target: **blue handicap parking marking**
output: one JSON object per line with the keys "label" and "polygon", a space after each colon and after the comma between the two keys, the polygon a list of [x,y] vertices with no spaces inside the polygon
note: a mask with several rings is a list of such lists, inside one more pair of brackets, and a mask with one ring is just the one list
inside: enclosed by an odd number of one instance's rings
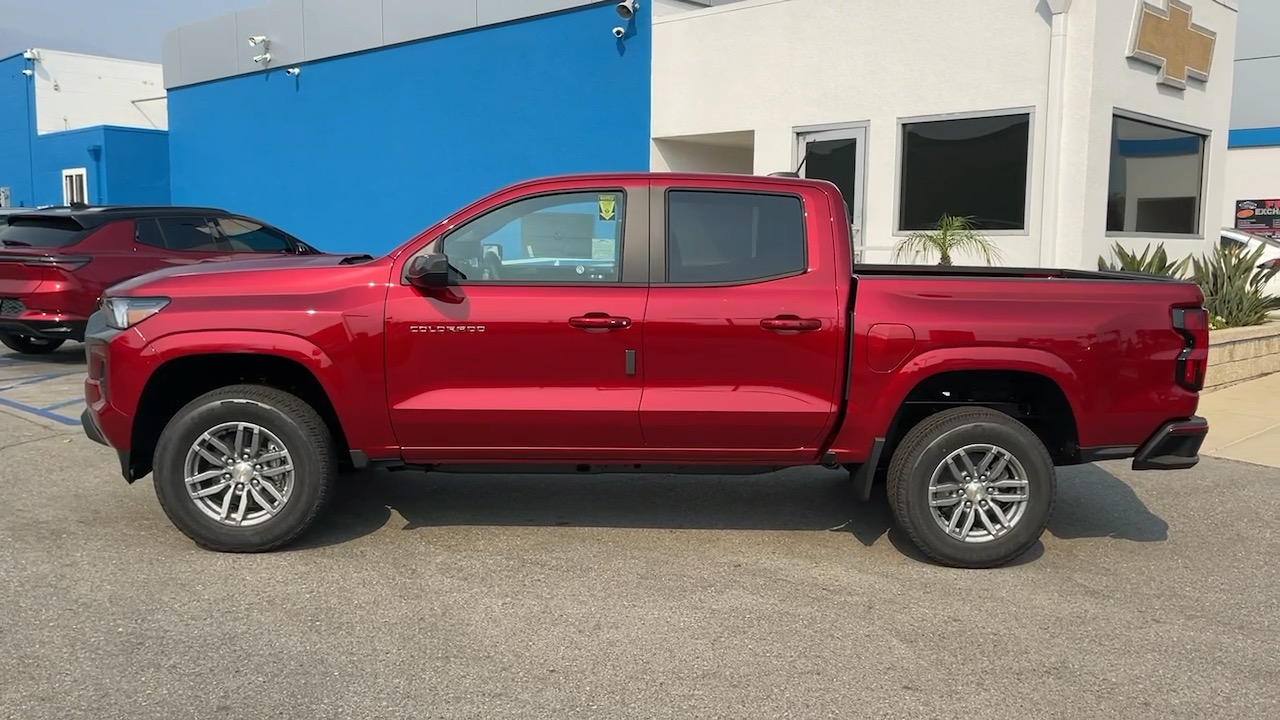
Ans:
{"label": "blue handicap parking marking", "polygon": [[83,406],[82,383],[77,380],[85,375],[83,369],[74,365],[43,362],[7,355],[0,355],[0,407],[67,426],[78,426],[80,410]]}

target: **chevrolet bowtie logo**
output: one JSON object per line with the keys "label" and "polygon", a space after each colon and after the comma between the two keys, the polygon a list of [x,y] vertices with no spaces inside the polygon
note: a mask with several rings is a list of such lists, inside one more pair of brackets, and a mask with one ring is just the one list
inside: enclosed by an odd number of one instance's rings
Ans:
{"label": "chevrolet bowtie logo", "polygon": [[1188,77],[1203,81],[1209,78],[1217,34],[1192,22],[1192,7],[1182,0],[1167,0],[1167,10],[1145,1],[1140,4],[1137,22],[1130,50],[1130,57],[1155,65],[1159,69],[1158,82],[1180,89],[1186,89]]}

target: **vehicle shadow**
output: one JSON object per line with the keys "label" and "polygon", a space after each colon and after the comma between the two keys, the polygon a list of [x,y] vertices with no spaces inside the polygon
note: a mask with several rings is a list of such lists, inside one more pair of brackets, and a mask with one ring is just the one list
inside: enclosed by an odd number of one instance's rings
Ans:
{"label": "vehicle shadow", "polygon": [[[885,536],[900,552],[922,562],[929,562],[894,524],[882,484],[875,486],[869,503],[854,502],[847,473],[819,468],[799,468],[766,475],[742,477],[653,475],[537,475],[503,476],[367,471],[344,478],[327,513],[292,549],[300,550],[344,543],[376,532],[388,524],[396,512],[404,521],[403,530],[450,526],[527,526],[731,530],[826,531],[847,533],[868,548]],[[1059,470],[1059,500],[1048,529],[1058,539],[1106,538],[1147,542],[1167,540],[1168,524],[1150,511],[1125,483],[1095,465]],[[1032,562],[1044,553],[1039,542],[1014,564]]]}

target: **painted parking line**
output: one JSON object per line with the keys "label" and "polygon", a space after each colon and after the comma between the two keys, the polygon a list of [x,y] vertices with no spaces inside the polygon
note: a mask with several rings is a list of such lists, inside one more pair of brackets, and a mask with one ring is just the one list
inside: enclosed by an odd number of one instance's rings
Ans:
{"label": "painted parking line", "polygon": [[0,405],[35,415],[44,419],[51,420],[67,426],[79,426],[81,421],[74,419],[48,411],[42,408],[11,400],[0,396]]}
{"label": "painted parking line", "polygon": [[77,372],[64,372],[62,373],[49,373],[27,376],[22,376],[11,378],[4,378],[4,382],[10,382],[11,384],[0,387],[0,392],[6,391],[27,385],[37,384],[48,380],[82,374]]}
{"label": "painted parking line", "polygon": [[84,404],[84,398],[77,398],[57,403],[41,408],[44,411],[51,411],[78,404]]}

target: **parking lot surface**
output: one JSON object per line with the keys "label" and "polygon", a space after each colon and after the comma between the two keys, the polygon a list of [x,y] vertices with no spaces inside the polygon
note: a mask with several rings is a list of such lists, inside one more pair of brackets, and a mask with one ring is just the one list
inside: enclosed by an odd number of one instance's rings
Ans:
{"label": "parking lot surface", "polygon": [[1280,716],[1280,562],[1280,470],[1212,458],[1183,473],[1131,473],[1122,462],[1063,470],[1057,512],[1043,543],[1013,566],[991,571],[958,571],[928,565],[891,531],[882,491],[866,506],[851,502],[843,473],[814,469],[750,478],[642,476],[568,477],[476,477],[368,472],[344,482],[332,512],[295,548],[264,555],[221,555],[200,550],[169,526],[146,478],[130,487],[119,477],[114,455],[64,421],[78,416],[80,348],[73,345],[46,362],[0,357],[0,718],[703,717],[1263,718]]}

